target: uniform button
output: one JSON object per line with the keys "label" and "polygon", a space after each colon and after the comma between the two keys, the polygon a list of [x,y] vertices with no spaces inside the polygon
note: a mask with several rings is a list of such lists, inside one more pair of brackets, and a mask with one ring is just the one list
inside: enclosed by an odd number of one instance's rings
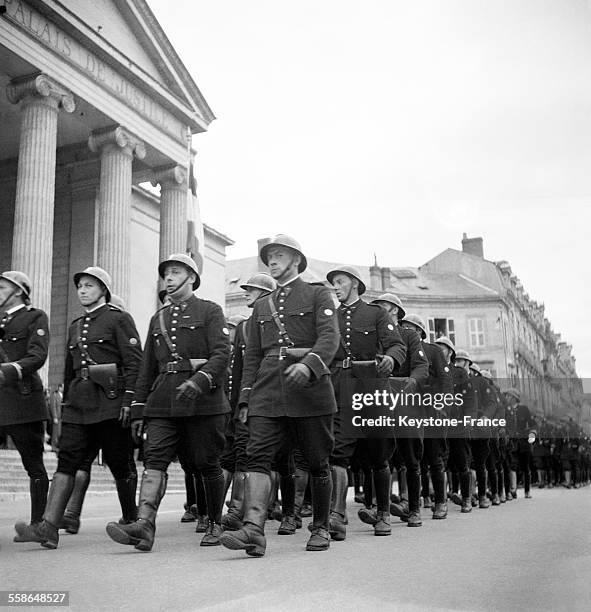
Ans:
{"label": "uniform button", "polygon": [[88,348],[88,345],[84,344],[86,345],[83,345],[83,348],[86,349]]}
{"label": "uniform button", "polygon": [[86,323],[82,326],[85,328],[89,327],[90,326]]}
{"label": "uniform button", "polygon": [[90,317],[87,317],[86,316],[85,321],[88,321],[86,322],[90,321]]}
{"label": "uniform button", "polygon": [[280,305],[279,310],[284,310],[284,308],[285,307],[281,306]]}
{"label": "uniform button", "polygon": [[172,340],[176,340],[176,336],[172,336],[171,339]]}
{"label": "uniform button", "polygon": [[175,349],[176,349],[176,344],[172,344],[172,348]]}
{"label": "uniform button", "polygon": [[284,318],[284,314],[281,314],[280,313],[279,318],[282,318],[280,319]]}
{"label": "uniform button", "polygon": [[87,362],[83,360],[82,362],[81,360],[81,365],[84,366],[88,363]]}
{"label": "uniform button", "polygon": [[346,346],[350,346],[350,342],[346,342]]}
{"label": "uniform button", "polygon": [[283,343],[283,340],[282,339],[278,339],[278,343],[281,344]]}
{"label": "uniform button", "polygon": [[176,332],[176,328],[174,327],[172,328],[171,329],[172,332]]}

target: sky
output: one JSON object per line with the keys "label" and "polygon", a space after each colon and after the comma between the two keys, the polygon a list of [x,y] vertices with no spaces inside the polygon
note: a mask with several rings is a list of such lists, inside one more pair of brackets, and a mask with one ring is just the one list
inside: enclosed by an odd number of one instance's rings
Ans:
{"label": "sky", "polygon": [[544,304],[554,330],[573,346],[579,376],[591,378],[591,293],[586,265],[591,247],[591,0],[299,0],[295,3],[282,0],[173,0],[148,2],[217,118],[207,132],[193,138],[202,220],[236,242],[227,252],[229,259],[255,255],[257,239],[285,232],[296,237],[309,257],[371,266],[375,252],[380,266],[419,266],[448,247],[461,249],[462,233],[483,237],[485,258],[508,261],[532,299]]}

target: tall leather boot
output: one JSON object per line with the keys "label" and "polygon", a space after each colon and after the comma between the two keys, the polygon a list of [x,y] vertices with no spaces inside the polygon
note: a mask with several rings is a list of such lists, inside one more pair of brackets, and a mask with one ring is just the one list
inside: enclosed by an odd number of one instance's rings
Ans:
{"label": "tall leather boot", "polygon": [[139,551],[150,551],[153,547],[155,531],[155,522],[158,508],[166,490],[167,478],[167,473],[157,470],[145,469],[143,474],[139,498],[138,517],[136,521],[128,525],[121,525],[116,522],[107,523],[106,530],[109,537],[117,543],[134,546]]}
{"label": "tall leather boot", "polygon": [[412,472],[407,469],[408,499],[408,504],[409,512],[407,525],[410,527],[418,527],[422,525],[420,513],[420,500],[421,484],[420,471]]}
{"label": "tall leather boot", "polygon": [[516,471],[512,470],[511,470],[509,475],[510,481],[510,489],[511,497],[514,499],[518,498],[517,497],[517,475]]}
{"label": "tall leather boot", "polygon": [[233,531],[240,529],[242,526],[244,491],[244,485],[245,473],[237,471],[234,474],[233,481],[230,504],[228,511],[222,518],[222,522],[221,523],[224,530]]}
{"label": "tall leather boot", "polygon": [[[333,483],[329,473],[325,476],[318,477],[312,476],[311,480],[311,484],[313,515],[313,520],[309,527],[311,534],[306,547],[306,551],[319,551],[328,550],[330,543],[329,523],[330,517],[330,508]],[[348,489],[348,478],[344,469],[345,477],[345,483]]]}
{"label": "tall leather boot", "polygon": [[348,488],[348,483],[347,470],[341,466],[333,466],[331,470],[332,488],[331,492],[332,502],[332,507],[329,519],[329,533],[331,538],[336,541],[343,541],[346,537],[346,526],[344,521],[346,514],[346,500]]}
{"label": "tall leather boot", "polygon": [[427,509],[432,507],[432,503],[430,495],[430,488],[429,471],[426,464],[423,462],[421,462],[421,494],[423,501],[423,507]]}
{"label": "tall leather boot", "polygon": [[363,501],[365,508],[372,508],[374,504],[374,498],[375,490],[374,492],[373,472],[371,468],[364,468],[363,473],[363,495],[364,501]]}
{"label": "tall leather boot", "polygon": [[[43,514],[47,501],[47,496],[49,485],[48,477],[46,476],[43,478],[30,479],[30,493],[31,515],[30,525],[38,525],[43,519]],[[18,535],[14,537],[14,542],[19,542],[20,540]]]}
{"label": "tall leather boot", "polygon": [[184,506],[185,512],[179,521],[183,523],[196,521],[197,510],[196,503],[196,494],[195,475],[191,472],[185,471],[184,476],[185,481],[186,499]]}
{"label": "tall leather boot", "polygon": [[445,519],[447,515],[446,493],[445,488],[445,472],[442,470],[431,472],[431,478],[433,485],[435,501],[432,518],[435,519]]}
{"label": "tall leather boot", "polygon": [[295,512],[296,526],[298,529],[302,527],[302,519],[301,512],[304,502],[305,495],[309,479],[309,472],[296,467],[294,480],[295,488],[294,511]]}
{"label": "tall leather boot", "polygon": [[470,493],[470,484],[471,476],[469,470],[464,470],[466,471],[460,473],[459,476],[461,496],[461,513],[469,513],[472,509]]}
{"label": "tall leather boot", "polygon": [[391,535],[390,512],[390,485],[391,473],[389,467],[385,467],[380,470],[374,470],[374,482],[377,510],[376,521],[374,525],[374,536],[386,536]]}
{"label": "tall leather boot", "polygon": [[225,498],[227,478],[222,474],[216,478],[203,478],[203,481],[207,503],[209,520],[206,531],[200,543],[200,546],[215,546],[220,545],[219,537],[222,533],[221,518]]}
{"label": "tall leather boot", "polygon": [[56,472],[53,477],[47,500],[42,522],[35,524],[28,525],[23,522],[18,522],[15,526],[16,533],[15,542],[39,542],[43,547],[51,549],[56,549],[59,542],[59,535],[58,531],[62,521],[64,512],[72,491],[74,484],[74,477],[65,473]]}
{"label": "tall leather boot", "polygon": [[295,478],[293,474],[281,475],[280,480],[281,499],[282,517],[281,524],[278,530],[278,535],[294,535],[296,531],[295,506]]}
{"label": "tall leather boot", "polygon": [[232,550],[245,550],[247,555],[257,557],[264,556],[266,548],[266,541],[264,533],[264,527],[267,516],[267,508],[271,487],[271,480],[268,474],[259,472],[247,472],[245,477],[244,498],[244,506],[245,510],[242,528],[236,531],[224,531],[220,537],[220,541],[223,546]]}
{"label": "tall leather boot", "polygon": [[196,520],[195,533],[205,533],[207,530],[209,520],[208,515],[207,498],[206,497],[204,483],[201,472],[196,472],[195,475],[196,509]]}
{"label": "tall leather boot", "polygon": [[407,470],[405,466],[398,471],[398,481],[399,495],[400,499],[408,501],[408,493],[407,474]]}
{"label": "tall leather boot", "polygon": [[270,477],[271,479],[271,488],[267,504],[268,512],[268,520],[276,520],[281,521],[282,515],[280,506],[278,500],[278,493],[280,477],[279,473],[275,471],[271,471]]}
{"label": "tall leather boot", "polygon": [[491,502],[493,506],[499,506],[501,503],[499,495],[499,476],[497,470],[488,470],[488,477],[491,494]]}
{"label": "tall leather boot", "polygon": [[564,473],[564,486],[569,489],[572,488],[571,471],[572,470],[565,470]]}
{"label": "tall leather boot", "polygon": [[90,483],[91,477],[91,473],[84,470],[78,470],[75,475],[74,486],[64,514],[60,528],[65,529],[67,533],[74,534],[78,533],[80,526],[80,516],[86,493]]}
{"label": "tall leather boot", "polygon": [[115,480],[118,496],[122,511],[122,517],[119,521],[120,524],[129,524],[137,520],[137,513],[138,511],[136,503],[137,479],[137,474],[127,476],[129,477],[125,479],[117,479]]}

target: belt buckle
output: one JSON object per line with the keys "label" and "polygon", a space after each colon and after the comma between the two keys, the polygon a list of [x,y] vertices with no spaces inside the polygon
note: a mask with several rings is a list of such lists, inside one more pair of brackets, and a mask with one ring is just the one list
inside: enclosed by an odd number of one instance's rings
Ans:
{"label": "belt buckle", "polygon": [[286,351],[288,347],[283,346],[279,348],[279,359],[281,360],[285,359],[287,355],[286,352]]}
{"label": "belt buckle", "polygon": [[83,380],[87,380],[89,377],[89,371],[88,367],[82,367],[80,370],[80,376]]}
{"label": "belt buckle", "polygon": [[350,357],[345,358],[342,363],[342,368],[345,369],[350,369],[351,367],[351,361],[352,361]]}
{"label": "belt buckle", "polygon": [[176,372],[175,366],[177,365],[177,362],[175,361],[171,362],[167,362],[166,367],[166,372],[167,374]]}

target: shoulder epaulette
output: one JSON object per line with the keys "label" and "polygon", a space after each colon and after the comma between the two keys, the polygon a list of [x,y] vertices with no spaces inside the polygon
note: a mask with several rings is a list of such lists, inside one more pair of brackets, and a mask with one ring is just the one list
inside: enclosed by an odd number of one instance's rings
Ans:
{"label": "shoulder epaulette", "polygon": [[123,312],[123,310],[117,306],[111,303],[108,303],[107,305],[109,309],[109,310],[117,312]]}

